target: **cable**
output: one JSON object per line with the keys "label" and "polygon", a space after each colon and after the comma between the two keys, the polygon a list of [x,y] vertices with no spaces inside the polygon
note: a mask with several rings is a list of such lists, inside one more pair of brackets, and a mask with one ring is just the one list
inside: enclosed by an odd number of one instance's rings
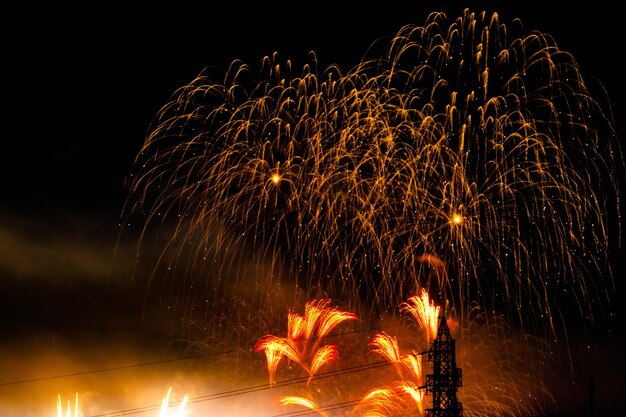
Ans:
{"label": "cable", "polygon": [[[188,404],[197,403],[252,393],[270,389],[294,385],[308,382],[308,376],[281,381],[273,385],[267,383],[244,388],[227,391],[191,398],[187,402]],[[377,361],[371,363],[318,374],[315,376],[315,380],[330,378],[379,368],[392,365],[386,361]],[[158,405],[149,405],[151,406],[140,407],[95,415],[91,417],[106,417],[123,416],[157,410],[161,407]],[[179,405],[182,401],[172,402],[172,405]],[[337,405],[331,405],[330,407],[337,407]],[[348,405],[342,405],[340,409]],[[292,415],[288,413],[284,416]]]}
{"label": "cable", "polygon": [[21,384],[41,381],[55,379],[101,373],[136,368],[154,365],[176,362],[195,359],[203,358],[212,356],[223,355],[244,351],[244,349],[233,349],[233,350],[221,352],[198,355],[179,358],[168,359],[144,363],[106,368],[58,375],[43,377],[14,381],[0,383],[0,386],[4,386]]}
{"label": "cable", "polygon": [[[0,387],[5,386],[37,382],[48,380],[87,375],[143,367],[155,365],[195,359],[200,359],[213,356],[218,356],[247,351],[246,349],[240,348],[221,352],[216,352],[179,358],[168,359],[150,362],[99,369],[65,374],[34,378],[14,381],[0,382]],[[376,329],[370,328],[337,333],[325,336],[325,338],[331,338],[369,331],[378,331],[389,328],[403,325],[399,323],[380,327]]]}

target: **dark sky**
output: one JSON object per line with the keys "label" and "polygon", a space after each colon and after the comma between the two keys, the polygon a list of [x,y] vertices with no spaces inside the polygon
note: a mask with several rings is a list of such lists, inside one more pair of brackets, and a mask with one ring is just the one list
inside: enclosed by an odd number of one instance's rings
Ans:
{"label": "dark sky", "polygon": [[[225,66],[237,57],[255,66],[262,56],[277,52],[282,56],[304,64],[308,51],[315,51],[323,66],[338,62],[344,69],[353,66],[373,40],[391,35],[405,23],[423,22],[430,10],[458,11],[462,6],[442,8],[435,2],[417,2],[414,7],[400,6],[366,9],[344,6],[338,9],[330,1],[307,5],[302,11],[288,7],[248,6],[240,8],[224,5],[224,12],[180,7],[127,13],[111,8],[96,14],[75,15],[56,9],[43,11],[34,17],[17,16],[20,23],[5,41],[5,120],[3,124],[8,150],[2,154],[3,207],[18,207],[40,212],[56,205],[85,210],[118,208],[124,193],[121,184],[156,112],[174,90],[188,82],[206,66]],[[611,97],[617,116],[622,108],[623,83],[619,82],[620,67],[617,63],[619,14],[601,1],[585,8],[532,6],[533,2],[521,2],[497,8],[503,21],[519,16],[529,30],[536,29],[553,35],[562,49],[572,52],[587,76],[601,80]],[[614,117],[621,130],[621,117]]]}
{"label": "dark sky", "polygon": [[[412,6],[386,1],[364,9],[361,2],[337,7],[340,2],[287,3],[281,6],[267,1],[251,6],[231,2],[214,9],[187,6],[151,7],[137,12],[111,6],[91,10],[53,8],[17,11],[6,16],[15,28],[3,35],[2,61],[3,85],[2,150],[0,154],[0,308],[0,333],[6,342],[32,329],[52,331],[73,327],[81,331],[98,332],[92,328],[104,310],[118,321],[138,321],[136,305],[111,309],[104,300],[77,301],[75,295],[93,291],[114,291],[125,267],[109,263],[126,190],[123,183],[154,116],[175,89],[189,82],[206,66],[226,67],[234,58],[255,64],[264,56],[277,51],[281,56],[304,64],[309,51],[315,51],[322,66],[336,63],[346,69],[355,65],[370,43],[381,37],[391,36],[405,23],[422,23],[430,11],[439,10],[452,13],[462,10],[463,6],[440,7],[439,2],[417,2]],[[601,1],[546,7],[550,2],[467,2],[475,5],[474,10],[498,11],[503,21],[521,17],[525,27],[553,35],[560,47],[576,56],[584,75],[598,80],[605,86],[611,101],[619,137],[625,138],[622,52],[623,16],[615,2]],[[621,264],[617,263],[618,300],[626,296]],[[54,273],[69,276],[70,288],[47,278]],[[616,250],[615,259],[623,258],[623,249]],[[623,309],[616,308],[622,319],[626,319]],[[489,5],[503,3],[496,9]]]}

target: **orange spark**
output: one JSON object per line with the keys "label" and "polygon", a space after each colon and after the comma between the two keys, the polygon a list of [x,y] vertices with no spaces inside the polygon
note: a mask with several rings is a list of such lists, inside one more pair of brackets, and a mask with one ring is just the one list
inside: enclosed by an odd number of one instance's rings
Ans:
{"label": "orange spark", "polygon": [[437,336],[437,322],[440,310],[440,307],[435,305],[429,298],[428,292],[426,290],[422,289],[420,297],[416,296],[410,297],[407,302],[401,303],[401,310],[409,312],[427,337],[427,344]]}
{"label": "orange spark", "polygon": [[79,416],[78,409],[78,393],[76,393],[75,400],[74,412],[72,415],[71,408],[71,404],[69,400],[68,399],[67,408],[67,412],[65,416],[63,414],[63,408],[62,404],[61,397],[62,396],[58,395],[57,402],[57,413],[58,417],[77,417]]}
{"label": "orange spark", "polygon": [[330,302],[330,300],[313,300],[305,305],[305,313],[304,317],[305,325],[305,338],[310,339],[317,327],[319,318],[324,314],[324,310]]}
{"label": "orange spark", "polygon": [[257,342],[254,349],[260,351],[264,350],[266,354],[270,383],[273,384],[276,370],[283,356],[287,357],[295,362],[309,375],[309,383],[321,366],[331,363],[338,359],[337,347],[333,345],[327,345],[319,348],[320,341],[340,323],[347,320],[356,320],[357,316],[352,313],[328,307],[330,300],[320,299],[306,303],[304,316],[292,312],[288,312],[287,338],[270,335],[266,335]]}
{"label": "orange spark", "polygon": [[282,406],[294,405],[298,405],[303,406],[311,410],[315,411],[321,415],[327,417],[327,414],[321,410],[317,404],[311,400],[303,397],[293,396],[284,396],[279,399],[279,404]]}
{"label": "orange spark", "polygon": [[288,313],[288,338],[295,340],[299,339],[302,335],[304,331],[305,322],[303,317],[296,313]]}
{"label": "orange spark", "polygon": [[313,377],[322,366],[333,362],[338,360],[338,348],[334,345],[326,345],[316,351],[313,357],[310,368],[309,373],[309,378],[308,382],[310,382]]}
{"label": "orange spark", "polygon": [[[159,417],[167,417],[168,415],[169,401],[172,389],[170,386],[165,397],[163,398],[159,414]],[[185,395],[178,408],[176,412],[175,417],[185,417],[186,413],[186,405],[188,401],[188,395]]]}
{"label": "orange spark", "polygon": [[399,350],[396,338],[385,333],[386,332],[382,332],[375,335],[373,340],[368,344],[373,347],[372,352],[377,353],[384,357],[388,361],[393,364],[399,363],[401,359]]}
{"label": "orange spark", "polygon": [[390,388],[377,388],[369,391],[359,402],[355,407],[355,410],[363,408],[370,408],[364,415],[365,416],[374,417],[396,415],[403,415],[403,409],[401,399],[396,391]]}
{"label": "orange spark", "polygon": [[269,376],[270,385],[274,384],[274,377],[279,363],[284,356],[301,365],[302,365],[301,356],[297,348],[292,342],[291,340],[271,335],[267,335],[259,340],[254,347],[254,351],[265,351]]}
{"label": "orange spark", "polygon": [[412,355],[406,355],[402,357],[400,362],[404,365],[405,369],[409,371],[413,378],[417,383],[418,385],[422,385],[422,377],[423,377],[421,356],[416,354]]}
{"label": "orange spark", "polygon": [[408,382],[404,382],[399,385],[399,389],[404,393],[408,395],[413,399],[421,414],[423,414],[424,408],[424,392],[419,389],[419,387],[412,383]]}
{"label": "orange spark", "polygon": [[333,330],[336,326],[342,322],[350,320],[357,320],[358,318],[354,313],[343,311],[336,309],[327,309],[319,320],[317,335],[320,338],[325,336]]}

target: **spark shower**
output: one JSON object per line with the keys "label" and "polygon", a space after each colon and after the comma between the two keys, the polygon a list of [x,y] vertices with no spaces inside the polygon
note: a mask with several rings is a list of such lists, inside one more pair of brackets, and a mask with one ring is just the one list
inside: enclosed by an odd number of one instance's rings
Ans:
{"label": "spark shower", "polygon": [[395,306],[423,288],[462,317],[475,304],[521,323],[554,331],[561,314],[559,300],[574,300],[582,316],[591,312],[590,298],[609,301],[612,282],[607,260],[610,224],[607,211],[619,209],[617,174],[622,162],[610,114],[604,109],[602,97],[591,93],[574,56],[560,49],[549,35],[534,31],[526,32],[518,20],[505,25],[496,14],[465,12],[457,18],[433,12],[423,25],[405,25],[390,39],[376,41],[357,65],[347,71],[333,65],[322,69],[314,52],[300,69],[276,54],[262,58],[259,68],[235,60],[225,72],[208,69],[176,92],[158,114],[137,157],[124,214],[141,225],[142,243],[156,227],[165,242],[153,277],[178,287],[180,304],[194,310],[202,302],[214,305],[226,300],[251,298],[259,309],[268,307],[278,287],[299,295],[300,304],[316,296],[336,299],[362,316],[395,311]]}

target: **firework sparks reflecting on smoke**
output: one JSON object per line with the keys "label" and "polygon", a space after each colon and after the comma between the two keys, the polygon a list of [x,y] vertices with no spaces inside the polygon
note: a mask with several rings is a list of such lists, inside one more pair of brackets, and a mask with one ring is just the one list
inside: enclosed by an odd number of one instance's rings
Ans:
{"label": "firework sparks reflecting on smoke", "polygon": [[[243,287],[266,292],[284,276],[309,298],[328,296],[345,300],[362,316],[364,307],[390,312],[418,288],[427,288],[462,311],[474,300],[489,309],[502,310],[523,324],[533,321],[551,327],[558,316],[558,305],[550,301],[563,292],[580,301],[581,314],[587,311],[590,290],[602,297],[606,283],[590,283],[588,277],[604,268],[608,226],[601,192],[615,190],[615,184],[599,182],[603,173],[613,174],[617,145],[610,121],[588,90],[573,56],[559,49],[550,36],[536,32],[524,33],[520,25],[501,23],[497,14],[467,12],[452,21],[439,12],[431,15],[424,26],[404,26],[387,45],[380,43],[356,66],[346,73],[332,66],[319,73],[315,56],[299,73],[276,55],[263,59],[258,75],[247,65],[236,61],[217,83],[205,72],[176,92],[171,101],[163,107],[137,159],[126,213],[146,212],[145,227],[173,221],[174,230],[162,260],[170,269],[171,279],[180,279],[187,272],[209,276],[205,289],[211,301],[241,295]],[[429,274],[420,257],[427,252],[438,257],[447,265],[447,274]],[[194,304],[194,294],[181,296],[182,303]],[[251,262],[258,266],[252,280],[248,269]]]}
{"label": "firework sparks reflecting on smoke", "polygon": [[[175,287],[191,334],[205,346],[247,345],[264,333],[254,348],[265,352],[271,385],[275,383],[277,369],[285,358],[298,366],[312,384],[321,367],[331,366],[339,356],[335,345],[317,345],[339,322],[361,318],[369,323],[407,311],[421,328],[420,340],[428,344],[435,336],[439,305],[458,322],[459,349],[467,374],[479,382],[465,390],[467,415],[537,414],[539,397],[547,394],[540,384],[532,391],[534,368],[520,366],[521,358],[533,357],[530,347],[538,346],[511,335],[504,322],[515,322],[523,333],[533,327],[555,336],[562,322],[560,300],[578,305],[581,317],[592,314],[591,298],[608,301],[612,277],[606,273],[609,227],[607,213],[618,201],[614,174],[622,162],[610,118],[591,93],[573,56],[560,49],[549,35],[524,31],[518,21],[506,26],[496,14],[465,12],[455,20],[434,12],[423,26],[406,25],[388,42],[375,43],[359,64],[345,72],[334,65],[320,71],[315,54],[299,72],[277,55],[263,58],[258,73],[237,60],[218,78],[208,70],[178,90],[160,112],[138,156],[125,215],[141,215],[140,247],[155,229],[167,238],[153,276]],[[401,391],[423,412],[414,383],[373,390],[366,397],[385,407],[370,409],[370,415],[396,412],[397,406],[383,400]],[[382,332],[372,341],[375,351],[397,364],[404,363],[395,338]],[[338,299],[351,315],[338,315],[323,331],[318,321],[328,306],[309,304],[310,299]],[[306,304],[305,316],[289,313],[287,337],[276,337],[281,307]],[[320,411],[321,400],[290,394],[282,401]]]}
{"label": "firework sparks reflecting on smoke", "polygon": [[[362,362],[349,356],[362,353],[355,344],[355,339],[342,344],[341,360],[325,361],[325,373],[312,375],[303,364],[302,351],[291,339],[292,331],[288,323],[285,337],[265,335],[256,345],[256,352],[265,351],[271,387],[275,386],[278,405],[285,407],[301,407],[324,415],[333,410],[341,409],[345,415],[361,416],[410,415],[423,415],[430,399],[425,390],[426,374],[430,373],[432,364],[424,361],[432,342],[431,329],[420,322],[420,315],[406,309],[404,303],[399,309],[412,319],[407,327],[387,326],[395,335],[383,330],[376,332],[368,343],[370,360]],[[539,377],[550,359],[543,357],[542,341],[529,335],[515,335],[500,317],[486,318],[480,308],[475,308],[463,315],[470,321],[462,324],[448,318],[454,336],[459,338],[457,348],[457,364],[463,369],[464,383],[458,398],[464,405],[464,414],[472,416],[493,416],[540,415],[542,406],[552,401],[550,393]],[[275,348],[269,341],[280,340],[280,345],[290,345],[294,356],[285,355],[276,362],[269,353]],[[440,309],[428,301],[428,294],[421,292],[420,296],[409,297],[427,301],[419,305],[426,310]],[[328,300],[313,300],[309,305],[322,307],[316,316],[324,316]],[[277,383],[276,372],[280,362],[283,372]],[[337,334],[344,340],[352,332]],[[361,334],[356,344],[364,342]],[[295,363],[297,367],[291,367],[289,361]]]}

